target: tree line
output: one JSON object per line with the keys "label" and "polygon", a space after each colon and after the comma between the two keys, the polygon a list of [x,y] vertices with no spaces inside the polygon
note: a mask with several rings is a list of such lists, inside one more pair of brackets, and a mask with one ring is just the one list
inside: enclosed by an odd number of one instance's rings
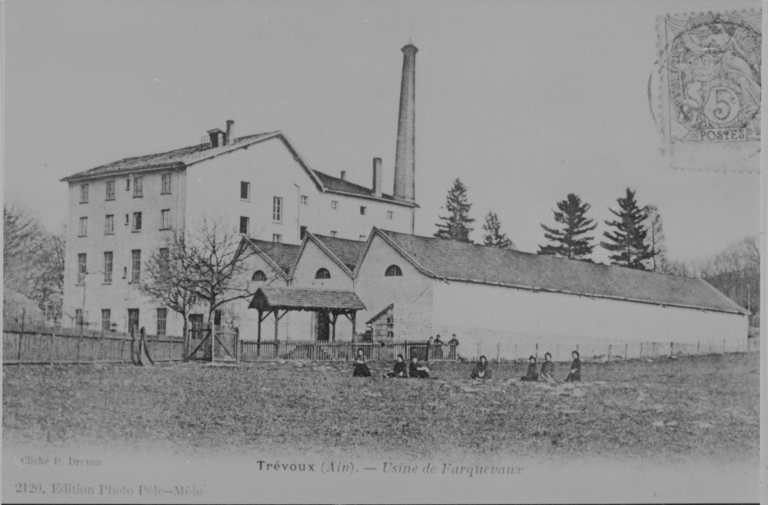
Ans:
{"label": "tree line", "polygon": [[[609,227],[603,234],[604,239],[597,243],[592,233],[599,225],[587,215],[591,206],[574,193],[568,194],[564,200],[557,202],[553,213],[554,225],[540,224],[546,243],[538,245],[537,254],[590,262],[592,253],[598,245],[609,252],[610,263],[619,266],[686,277],[701,277],[742,306],[755,313],[759,310],[759,274],[760,252],[756,237],[748,237],[711,257],[698,261],[676,261],[667,259],[663,222],[657,205],[639,205],[633,189],[626,188],[625,194],[617,199],[617,208],[608,208],[615,218],[603,222]],[[472,205],[468,200],[466,187],[457,177],[447,194],[445,208],[447,215],[440,215],[434,237],[468,243],[474,243],[470,238],[474,221],[469,215]],[[486,214],[483,228],[482,245],[516,250],[514,243],[501,229],[501,223],[496,213],[491,210]]]}

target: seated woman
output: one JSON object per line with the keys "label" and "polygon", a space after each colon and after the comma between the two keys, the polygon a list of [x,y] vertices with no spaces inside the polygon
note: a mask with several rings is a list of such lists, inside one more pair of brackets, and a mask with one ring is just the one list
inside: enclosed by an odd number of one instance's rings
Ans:
{"label": "seated woman", "polygon": [[409,376],[412,378],[429,378],[429,373],[430,371],[425,362],[418,360],[417,356],[412,356],[411,361],[409,365]]}
{"label": "seated woman", "polygon": [[551,360],[551,355],[548,351],[544,356],[545,360],[541,367],[539,381],[548,383],[552,384],[556,382],[554,378],[554,364]]}
{"label": "seated woman", "polygon": [[353,377],[370,377],[371,375],[370,371],[366,363],[362,348],[359,348],[354,363],[355,365],[353,373]]}
{"label": "seated woman", "polygon": [[394,371],[387,374],[386,377],[393,378],[407,378],[407,374],[406,367],[402,354],[398,354],[397,359],[394,365]]}
{"label": "seated woman", "polygon": [[573,360],[570,371],[565,380],[565,382],[581,382],[581,364],[578,351],[573,351],[572,354]]}
{"label": "seated woman", "polygon": [[492,379],[492,371],[488,367],[487,360],[485,356],[481,356],[477,364],[471,373],[471,379]]}
{"label": "seated woman", "polygon": [[526,375],[521,378],[522,381],[529,381],[534,382],[538,380],[538,374],[536,371],[536,358],[533,356],[529,356],[529,362],[528,369]]}

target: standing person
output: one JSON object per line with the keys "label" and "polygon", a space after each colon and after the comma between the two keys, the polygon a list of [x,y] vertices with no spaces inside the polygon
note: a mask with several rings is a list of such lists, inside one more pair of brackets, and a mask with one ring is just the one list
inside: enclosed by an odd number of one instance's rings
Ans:
{"label": "standing person", "polygon": [[551,355],[548,351],[544,356],[545,360],[541,367],[539,380],[542,382],[546,382],[552,384],[556,382],[554,378],[554,364],[551,359]]}
{"label": "standing person", "polygon": [[430,336],[426,346],[426,353],[425,351],[424,361],[428,362],[430,358],[430,354],[434,337]]}
{"label": "standing person", "polygon": [[528,381],[533,382],[537,381],[538,377],[538,373],[536,371],[536,359],[532,354],[529,358],[529,363],[526,375],[521,378],[522,381]]}
{"label": "standing person", "polygon": [[443,342],[438,334],[432,344],[434,347],[433,357],[437,360],[443,360]]}
{"label": "standing person", "polygon": [[363,353],[363,349],[359,347],[354,363],[355,365],[353,373],[353,377],[370,377],[371,375],[369,368],[367,366],[364,354]]}
{"label": "standing person", "polygon": [[457,348],[459,344],[459,342],[455,334],[453,334],[451,340],[448,341],[449,349],[449,358],[454,360],[458,359],[457,352]]}
{"label": "standing person", "polygon": [[569,372],[564,382],[581,382],[581,364],[578,351],[573,351],[572,353],[573,361]]}
{"label": "standing person", "polygon": [[394,378],[408,378],[407,372],[406,365],[402,354],[398,354],[397,359],[395,363],[393,372],[389,372],[385,377]]}
{"label": "standing person", "polygon": [[488,363],[486,358],[483,354],[480,358],[477,364],[473,370],[471,374],[471,379],[492,379],[492,371],[488,367]]}

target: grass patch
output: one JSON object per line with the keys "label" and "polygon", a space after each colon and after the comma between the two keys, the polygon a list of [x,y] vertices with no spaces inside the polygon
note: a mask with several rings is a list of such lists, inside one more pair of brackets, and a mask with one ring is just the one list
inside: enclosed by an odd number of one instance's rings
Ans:
{"label": "grass patch", "polygon": [[[518,382],[526,364],[493,364],[494,381],[475,383],[468,378],[473,365],[457,363],[433,363],[433,373],[439,380],[381,379],[391,363],[371,363],[374,378],[351,378],[351,363],[261,363],[217,368],[198,364],[168,364],[149,369],[127,365],[103,366],[4,366],[3,409],[3,433],[6,443],[167,445],[181,449],[342,451],[363,454],[393,454],[416,457],[456,453],[493,456],[601,456],[673,459],[699,457],[758,460],[759,454],[759,353],[751,353],[640,361],[583,364],[583,385],[554,387]],[[568,366],[557,364],[557,378],[565,377]]]}

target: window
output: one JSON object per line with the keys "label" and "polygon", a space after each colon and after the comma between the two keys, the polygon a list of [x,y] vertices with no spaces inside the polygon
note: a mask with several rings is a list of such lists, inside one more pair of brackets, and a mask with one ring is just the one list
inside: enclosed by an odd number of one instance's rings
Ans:
{"label": "window", "polygon": [[331,237],[337,237],[337,231],[331,231],[330,234],[331,232]]}
{"label": "window", "polygon": [[87,217],[81,217],[79,221],[79,236],[87,236]]}
{"label": "window", "polygon": [[307,231],[307,227],[305,226],[300,226],[300,240],[302,240],[305,238]]}
{"label": "window", "polygon": [[157,308],[157,329],[156,336],[165,336],[166,334],[167,312],[167,308]]}
{"label": "window", "polygon": [[81,184],[80,189],[80,203],[88,203],[89,191],[89,184],[85,183],[86,184]]}
{"label": "window", "polygon": [[387,219],[392,220],[393,218],[393,211],[387,211]]}
{"label": "window", "polygon": [[170,216],[170,209],[163,209],[165,210],[161,210],[161,229],[168,229],[171,227]]}
{"label": "window", "polygon": [[142,222],[142,213],[140,212],[134,212],[133,215],[133,231],[139,231],[141,230]]}
{"label": "window", "polygon": [[106,215],[105,222],[105,226],[104,233],[107,234],[113,234],[114,232],[114,215]]}
{"label": "window", "polygon": [[138,283],[140,279],[141,259],[141,250],[132,250],[132,271],[131,282]]}
{"label": "window", "polygon": [[111,310],[109,309],[102,309],[101,314],[102,312],[102,331],[110,331],[111,327]]}
{"label": "window", "polygon": [[364,241],[366,240],[366,236],[364,235],[360,235],[359,238],[360,241]]}
{"label": "window", "polygon": [[254,273],[252,277],[252,281],[258,282],[262,282],[267,280],[266,276],[264,272],[260,270],[259,270]]}
{"label": "window", "polygon": [[170,194],[171,192],[171,174],[169,173],[164,173],[166,174],[162,174],[161,187],[161,194]]}
{"label": "window", "polygon": [[249,225],[249,217],[241,216],[240,219],[240,233],[243,234],[248,235]]}
{"label": "window", "polygon": [[399,266],[395,265],[391,265],[386,269],[385,276],[387,277],[402,276],[402,272]]}
{"label": "window", "polygon": [[113,261],[113,252],[104,252],[104,283],[112,283]]}
{"label": "window", "polygon": [[323,268],[320,268],[316,273],[315,279],[330,279],[331,277],[330,273],[327,269]]}
{"label": "window", "polygon": [[304,195],[302,195],[301,198],[301,204],[303,205],[307,205],[308,203],[308,196]]}
{"label": "window", "polygon": [[75,324],[78,326],[82,326],[84,322],[82,309],[76,309],[75,312]]}
{"label": "window", "polygon": [[129,225],[130,219],[129,214],[126,214],[125,217],[125,224],[126,226]]}
{"label": "window", "polygon": [[106,182],[106,200],[114,200],[115,198],[115,181],[113,180],[109,180],[107,181]]}
{"label": "window", "polygon": [[337,210],[338,201],[333,201],[332,200],[331,205],[332,210]]}
{"label": "window", "polygon": [[282,243],[282,235],[280,234],[273,234],[273,243]]}
{"label": "window", "polygon": [[250,200],[250,184],[249,182],[241,181],[240,186],[240,198],[244,200]]}
{"label": "window", "polygon": [[136,197],[142,197],[143,195],[143,177],[135,177],[134,180],[134,192],[133,196]]}
{"label": "window", "polygon": [[131,181],[130,177],[126,179],[126,191],[129,191],[130,189],[130,181]]}
{"label": "window", "polygon": [[366,208],[365,206],[361,206],[360,209],[360,215],[365,215],[366,213]]}
{"label": "window", "polygon": [[273,222],[282,222],[282,197],[273,197]]}
{"label": "window", "polygon": [[85,278],[86,272],[86,253],[78,254],[78,284],[83,283]]}

